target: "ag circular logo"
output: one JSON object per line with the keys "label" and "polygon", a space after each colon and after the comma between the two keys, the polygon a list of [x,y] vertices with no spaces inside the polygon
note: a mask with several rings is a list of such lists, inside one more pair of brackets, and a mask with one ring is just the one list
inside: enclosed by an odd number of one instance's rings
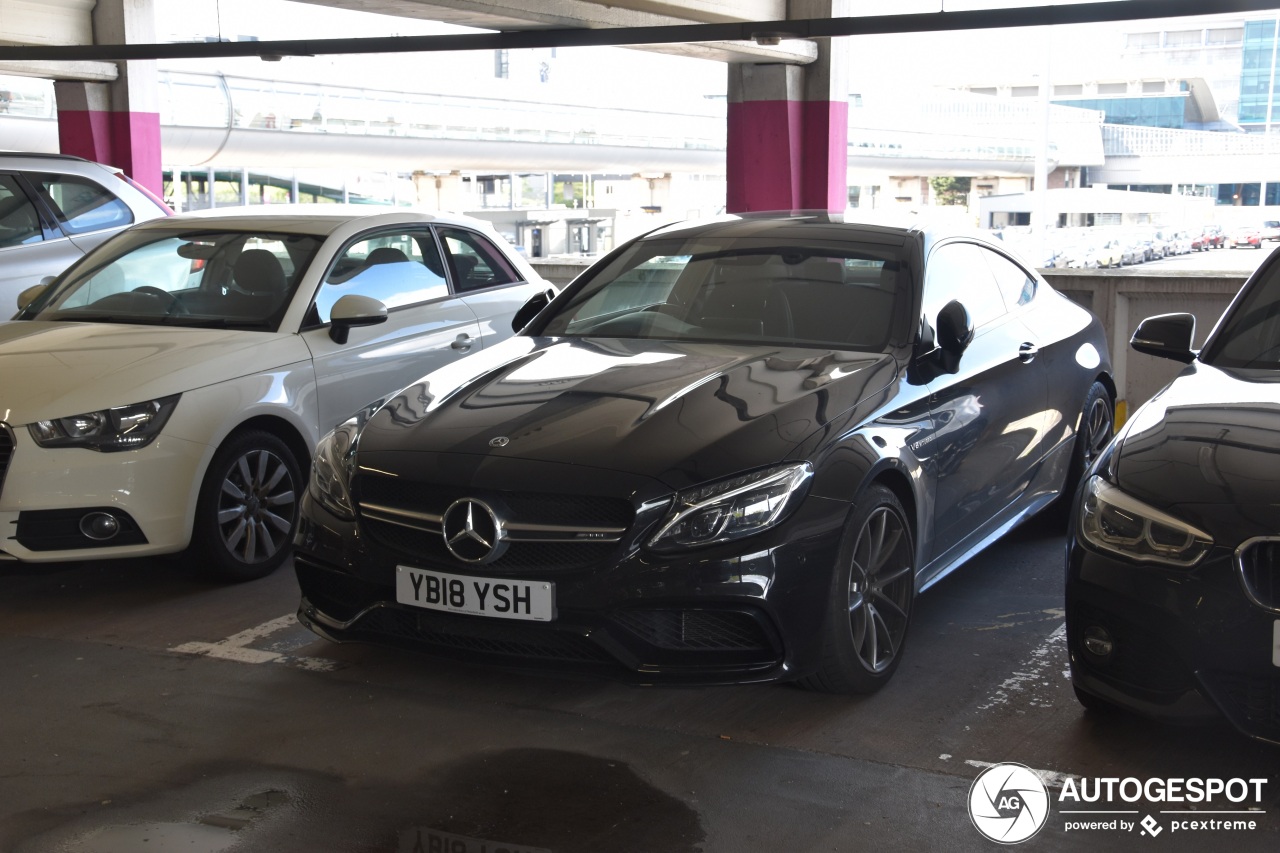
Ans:
{"label": "ag circular logo", "polygon": [[495,512],[485,502],[475,499],[465,498],[454,502],[443,515],[442,530],[446,547],[457,559],[470,563],[487,563],[497,559],[504,553],[507,547],[501,524]]}
{"label": "ag circular logo", "polygon": [[980,833],[991,841],[1003,844],[1016,844],[1030,839],[1045,825],[1050,811],[1050,799],[1047,789],[1037,774],[1026,766],[1014,763],[1002,763],[986,769],[975,779],[969,794],[968,807],[971,820]]}

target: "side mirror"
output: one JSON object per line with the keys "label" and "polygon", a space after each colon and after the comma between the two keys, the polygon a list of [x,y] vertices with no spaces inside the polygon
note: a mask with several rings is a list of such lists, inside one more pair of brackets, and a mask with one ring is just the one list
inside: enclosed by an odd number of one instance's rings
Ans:
{"label": "side mirror", "polygon": [[351,327],[376,325],[384,322],[388,319],[387,307],[380,300],[357,294],[349,294],[337,299],[330,312],[330,337],[337,344],[347,344]]}
{"label": "side mirror", "polygon": [[45,277],[40,283],[27,288],[20,292],[17,298],[17,308],[21,311],[36,300],[39,296],[45,292],[49,285],[54,279],[53,277]]}
{"label": "side mirror", "polygon": [[974,335],[974,327],[969,313],[963,304],[956,300],[951,300],[939,312],[937,320],[937,345],[946,353],[958,359],[972,342]]}
{"label": "side mirror", "polygon": [[1196,358],[1196,354],[1192,349],[1196,321],[1194,315],[1187,313],[1171,313],[1147,318],[1141,322],[1131,338],[1130,345],[1135,351],[1184,363],[1190,363]]}
{"label": "side mirror", "polygon": [[556,294],[554,290],[548,290],[535,294],[527,300],[515,314],[512,320],[512,331],[518,333],[525,328],[536,315],[549,304]]}

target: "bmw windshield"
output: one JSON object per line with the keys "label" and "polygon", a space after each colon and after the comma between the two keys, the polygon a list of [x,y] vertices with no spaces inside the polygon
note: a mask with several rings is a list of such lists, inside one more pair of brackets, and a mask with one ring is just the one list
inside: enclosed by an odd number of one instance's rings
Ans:
{"label": "bmw windshield", "polygon": [[323,241],[316,236],[238,230],[224,231],[206,229],[176,234],[143,230],[123,235],[85,258],[18,314],[17,320],[30,320],[214,327],[275,331],[298,282]]}
{"label": "bmw windshield", "polygon": [[1280,366],[1280,264],[1272,264],[1261,279],[1253,282],[1232,307],[1200,358],[1202,362],[1221,368],[1277,370]]}

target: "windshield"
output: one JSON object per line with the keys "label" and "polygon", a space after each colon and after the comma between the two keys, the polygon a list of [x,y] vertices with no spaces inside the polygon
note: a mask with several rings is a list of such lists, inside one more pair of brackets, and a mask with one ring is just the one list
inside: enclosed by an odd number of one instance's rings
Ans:
{"label": "windshield", "polygon": [[1214,336],[1210,346],[1201,355],[1201,361],[1222,368],[1253,368],[1280,369],[1280,264],[1271,264],[1262,277],[1254,281],[1241,295],[1239,302],[1233,306]]}
{"label": "windshield", "polygon": [[23,320],[102,322],[153,325],[186,325],[275,331],[299,279],[322,242],[320,237],[252,231],[199,230],[175,235],[145,231],[129,232],[90,255],[17,316]]}
{"label": "windshield", "polygon": [[889,341],[898,301],[908,298],[909,285],[904,265],[893,247],[835,241],[780,245],[766,238],[696,238],[686,240],[660,239],[640,241],[598,273],[544,324],[538,334],[555,336],[633,338],[707,342],[736,342],[878,351]]}

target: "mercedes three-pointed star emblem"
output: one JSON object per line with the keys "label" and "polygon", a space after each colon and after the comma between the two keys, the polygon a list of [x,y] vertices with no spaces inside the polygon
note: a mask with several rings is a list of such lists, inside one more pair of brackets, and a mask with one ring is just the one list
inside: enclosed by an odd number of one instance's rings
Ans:
{"label": "mercedes three-pointed star emblem", "polygon": [[446,547],[456,558],[465,562],[478,564],[491,562],[501,557],[507,547],[501,522],[494,510],[483,501],[472,498],[463,498],[451,504],[444,514],[442,521],[443,536]]}

